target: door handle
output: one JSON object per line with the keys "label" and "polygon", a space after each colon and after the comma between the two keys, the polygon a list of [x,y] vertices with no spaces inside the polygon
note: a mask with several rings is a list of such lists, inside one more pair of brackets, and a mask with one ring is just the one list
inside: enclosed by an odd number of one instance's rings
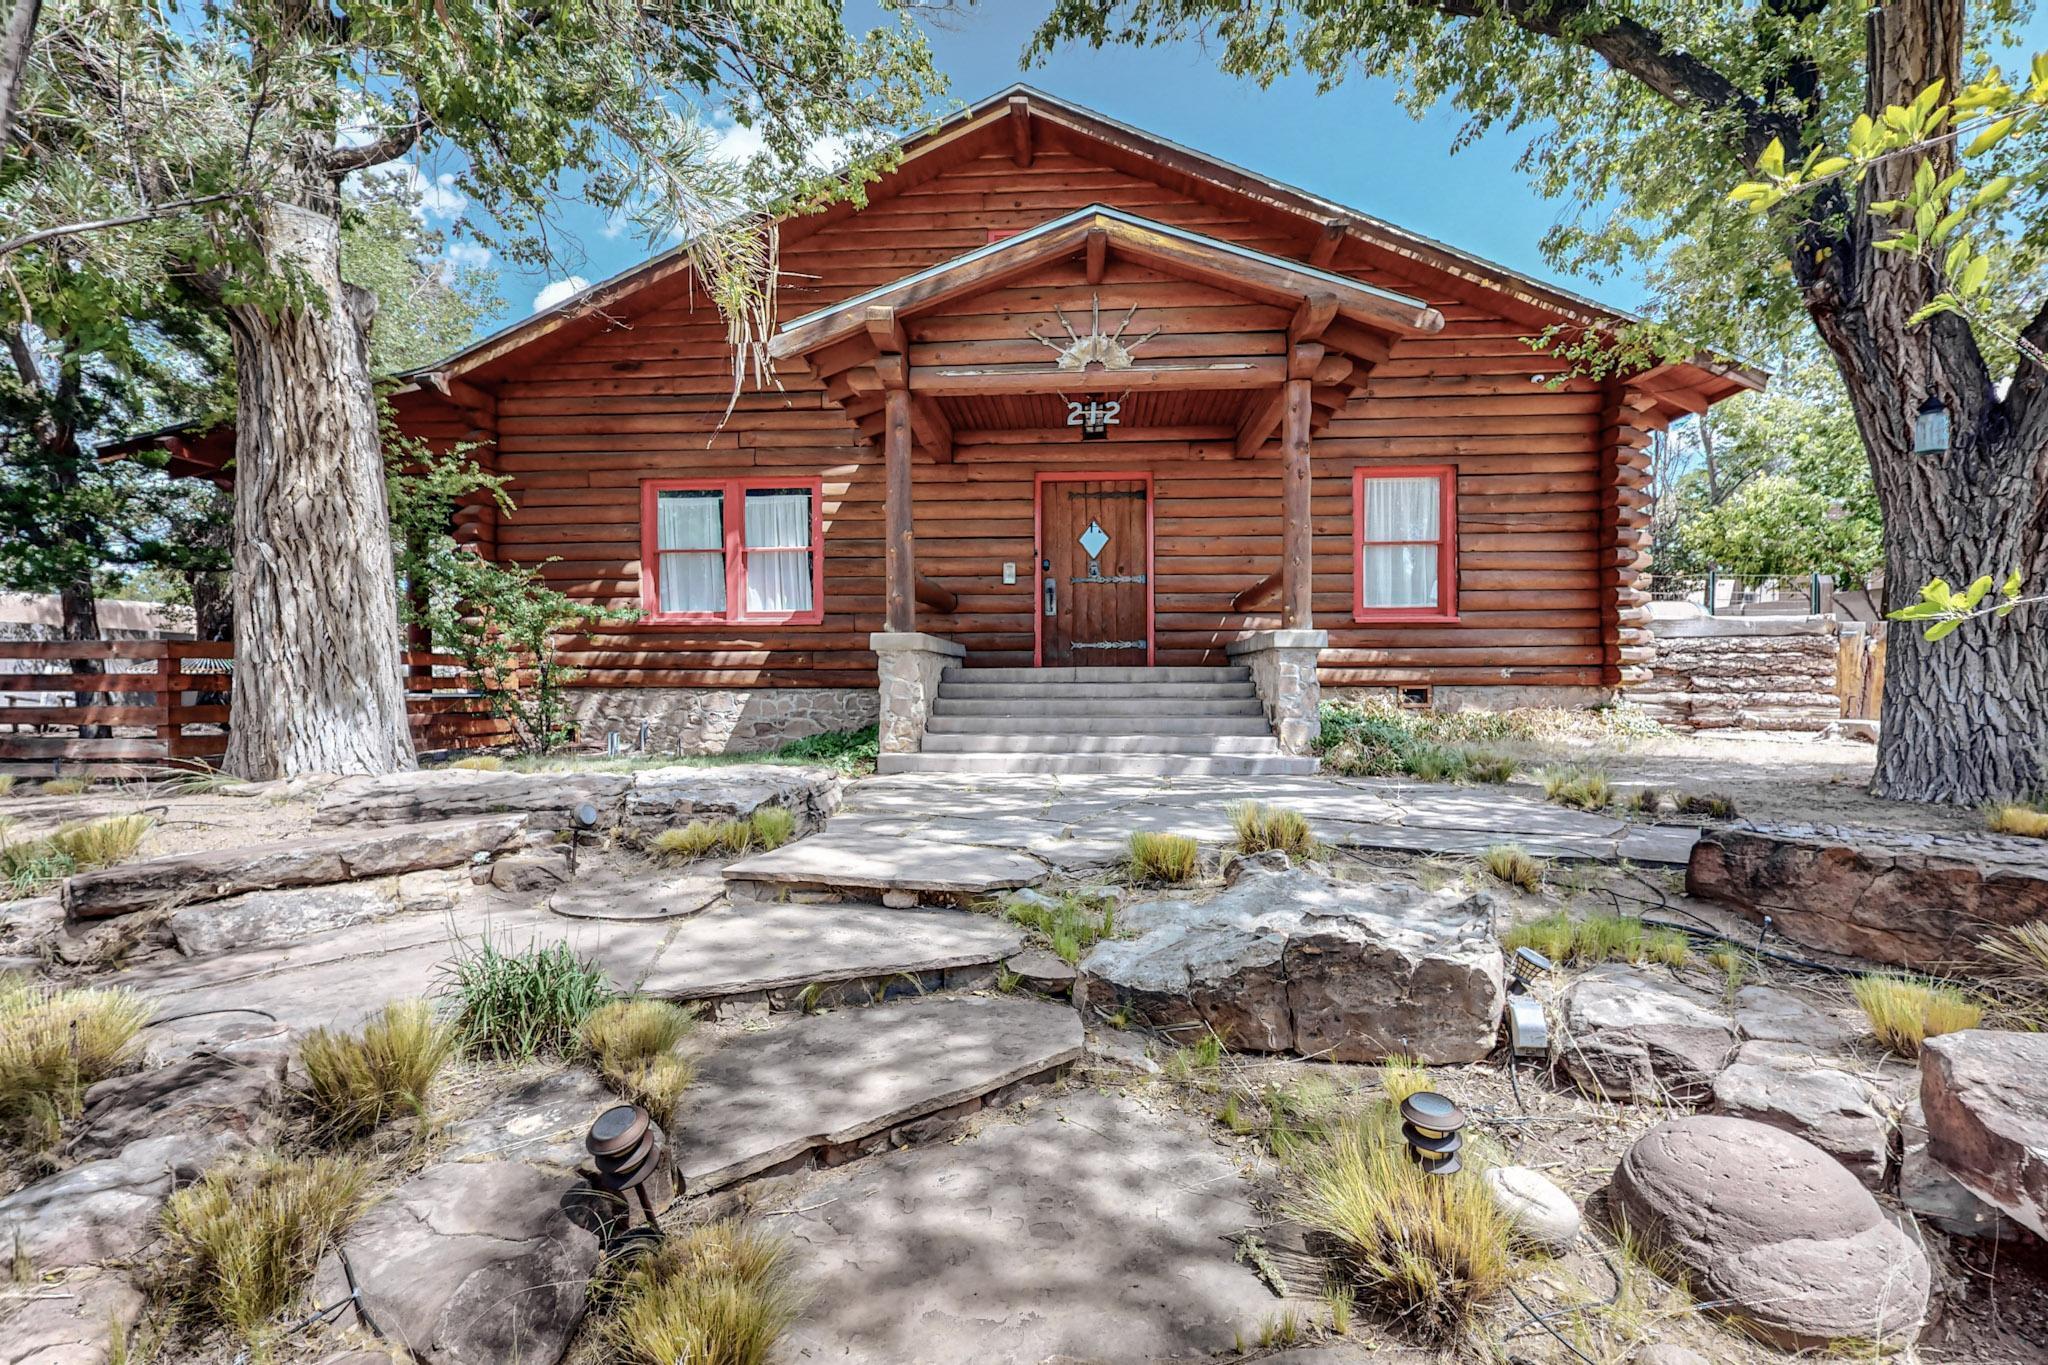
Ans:
{"label": "door handle", "polygon": [[1052,575],[1046,575],[1043,580],[1044,616],[1049,617],[1055,617],[1057,608],[1057,578]]}

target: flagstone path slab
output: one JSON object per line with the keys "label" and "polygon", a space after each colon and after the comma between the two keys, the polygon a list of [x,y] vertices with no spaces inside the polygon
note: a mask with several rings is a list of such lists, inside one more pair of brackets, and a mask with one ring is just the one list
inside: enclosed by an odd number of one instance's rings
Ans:
{"label": "flagstone path slab", "polygon": [[1019,1122],[996,1120],[962,1142],[889,1153],[797,1183],[767,1200],[756,1216],[791,1244],[793,1275],[809,1299],[786,1340],[789,1358],[933,1365],[1036,1365],[1049,1360],[1142,1362],[1231,1356],[1236,1341],[1257,1341],[1260,1323],[1284,1309],[1248,1267],[1234,1263],[1229,1236],[1256,1223],[1248,1185],[1231,1156],[1184,1116],[1153,1112],[1129,1097],[1089,1091],[1049,1096]]}
{"label": "flagstone path slab", "polygon": [[828,829],[825,833],[727,865],[724,874],[728,884],[755,884],[937,893],[947,895],[982,895],[1037,883],[1047,876],[1047,868],[1041,861],[1013,850],[919,838],[881,839],[859,832]]}
{"label": "flagstone path slab", "polygon": [[753,903],[718,908],[681,924],[639,984],[640,992],[681,1001],[713,1001],[806,986],[992,965],[1022,949],[1022,930],[993,916],[941,909],[884,910],[871,905],[827,903]]}
{"label": "flagstone path slab", "polygon": [[1069,1007],[1010,997],[966,996],[835,1011],[819,1016],[775,1016],[780,1022],[755,1031],[730,1031],[698,1060],[698,1075],[670,1141],[691,1193],[705,1193],[814,1158],[828,1164],[889,1146],[892,1134],[919,1120],[960,1118],[1013,1084],[1049,1075],[1081,1058],[1084,1042],[1079,1015]]}

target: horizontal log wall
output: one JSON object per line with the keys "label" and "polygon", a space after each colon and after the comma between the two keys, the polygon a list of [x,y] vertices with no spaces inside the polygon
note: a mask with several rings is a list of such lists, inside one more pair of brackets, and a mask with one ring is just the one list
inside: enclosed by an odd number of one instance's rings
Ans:
{"label": "horizontal log wall", "polygon": [[[1556,370],[1521,340],[1536,329],[1456,298],[1428,298],[1447,318],[1440,336],[1398,344],[1367,389],[1314,438],[1316,622],[1332,634],[1323,677],[1329,685],[1455,684],[1592,685],[1610,680],[1614,610],[1602,589],[1602,396],[1584,384],[1551,389],[1530,379]],[[588,687],[872,686],[876,675],[866,636],[882,627],[882,487],[880,456],[815,387],[791,378],[783,390],[747,388],[727,416],[733,374],[723,326],[701,294],[509,371],[497,390],[497,462],[519,507],[494,527],[499,556],[543,567],[552,585],[592,601],[639,605],[638,483],[648,477],[807,476],[823,479],[824,619],[819,625],[702,627],[646,624],[606,629],[567,646]],[[1111,442],[1081,445],[1065,432],[960,432],[955,464],[935,467],[920,454],[915,471],[917,569],[960,598],[953,614],[920,609],[920,627],[967,644],[969,666],[1029,664],[1032,633],[1032,477],[1038,470],[1147,469],[1156,476],[1158,662],[1222,663],[1224,643],[1248,628],[1277,625],[1277,608],[1233,612],[1230,600],[1279,566],[1280,492],[1277,444],[1252,461],[1233,460],[1228,426],[1211,427],[1122,429]],[[1017,230],[1095,201],[1300,260],[1311,238],[1041,144],[1028,170],[1001,154],[982,155],[785,246],[781,314],[791,318],[985,244],[991,230]],[[1364,626],[1352,623],[1351,473],[1360,463],[1451,463],[1459,469],[1459,622]],[[923,364],[987,329],[955,320],[912,322],[913,358]],[[439,440],[457,439],[470,423],[419,401],[407,424]],[[1417,290],[1414,282],[1364,267],[1364,249],[1342,246],[1331,267],[1395,289]],[[1274,325],[1254,308],[1233,327]],[[1003,562],[1019,564],[1019,584],[1001,584]],[[1019,333],[1019,359],[1042,352]]]}

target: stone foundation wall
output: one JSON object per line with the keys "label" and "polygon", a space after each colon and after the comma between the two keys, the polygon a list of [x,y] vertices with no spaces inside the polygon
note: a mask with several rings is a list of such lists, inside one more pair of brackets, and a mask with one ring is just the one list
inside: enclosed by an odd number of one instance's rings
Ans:
{"label": "stone foundation wall", "polygon": [[[1519,684],[1434,686],[1431,691],[1432,709],[1439,711],[1500,711],[1536,707],[1568,709],[1590,709],[1616,701],[1615,689],[1592,686],[1546,686]],[[1326,700],[1391,705],[1400,702],[1400,689],[1384,687],[1345,687],[1324,689],[1323,695]]]}
{"label": "stone foundation wall", "polygon": [[879,747],[881,753],[912,753],[920,751],[925,729],[944,671],[964,660],[965,648],[947,639],[918,632],[880,632],[869,637],[878,659],[880,708]]}
{"label": "stone foundation wall", "polygon": [[1818,731],[1841,717],[1836,687],[1839,653],[1838,626],[1833,617],[1700,617],[1653,620],[1656,653],[1650,680],[1628,690],[1627,698],[1663,724],[1697,730],[1717,729]]}
{"label": "stone foundation wall", "polygon": [[642,721],[649,725],[649,750],[658,753],[706,754],[760,752],[808,735],[861,728],[878,721],[879,695],[873,688],[772,688],[750,689],[649,688],[574,688],[567,692],[572,715],[584,741],[602,744],[608,731],[617,731],[626,748],[636,746]]}
{"label": "stone foundation wall", "polygon": [[1249,667],[1254,687],[1282,752],[1299,756],[1311,753],[1320,734],[1319,711],[1321,696],[1318,668],[1319,652],[1327,645],[1328,633],[1315,630],[1263,631],[1228,644],[1225,650],[1234,663]]}

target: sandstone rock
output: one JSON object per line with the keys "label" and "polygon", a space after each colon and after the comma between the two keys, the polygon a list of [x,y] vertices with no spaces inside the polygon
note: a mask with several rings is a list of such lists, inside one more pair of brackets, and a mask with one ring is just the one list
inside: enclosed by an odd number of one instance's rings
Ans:
{"label": "sandstone rock", "polygon": [[[425,1365],[495,1365],[509,1361],[553,1362],[560,1358],[583,1310],[587,1280],[598,1262],[598,1239],[588,1227],[600,1196],[568,1170],[513,1160],[440,1162],[406,1181],[352,1227],[343,1245],[369,1316],[387,1337],[405,1342]],[[314,1297],[323,1304],[347,1297],[349,1287],[337,1257],[330,1253],[316,1277]]]}
{"label": "sandstone rock", "polygon": [[1869,1188],[1881,1189],[1885,1182],[1890,1126],[1879,1107],[1879,1096],[1864,1082],[1793,1045],[1765,1042],[1744,1043],[1729,1066],[1713,1082],[1714,1112],[1761,1122],[1799,1136],[1835,1157]]}
{"label": "sandstone rock", "polygon": [[549,854],[511,854],[498,859],[491,865],[490,882],[500,890],[518,892],[550,890],[567,882],[570,875],[566,861],[562,857]]}
{"label": "sandstone rock", "polygon": [[2020,1235],[2019,1226],[1977,1197],[1934,1161],[1928,1150],[1929,1139],[1920,1102],[1916,1097],[1904,1108],[1899,1123],[1901,1143],[1898,1196],[1900,1203],[1917,1217],[1952,1236],[2004,1239]]}
{"label": "sandstone rock", "polygon": [[1542,1173],[1524,1166],[1489,1167],[1482,1176],[1490,1194],[1521,1239],[1555,1254],[1563,1254],[1578,1235],[1582,1222],[1580,1211],[1570,1196]]}
{"label": "sandstone rock", "polygon": [[251,1145],[282,1098],[288,1049],[279,1042],[261,1050],[200,1054],[169,1066],[104,1080],[90,1087],[84,1095],[83,1130],[69,1152],[81,1160],[115,1156],[132,1143],[172,1134],[228,1133]]}
{"label": "sandstone rock", "polygon": [[624,800],[623,821],[629,830],[644,835],[697,819],[744,818],[765,805],[787,808],[796,816],[799,835],[818,829],[839,806],[845,780],[828,770],[788,765],[751,764],[712,768],[674,767],[637,771]]}
{"label": "sandstone rock", "polygon": [[599,1112],[619,1102],[615,1094],[593,1072],[579,1065],[553,1068],[495,1100],[474,1116],[451,1124],[446,1131],[447,1146],[442,1160],[514,1159],[572,1169],[588,1160],[583,1140],[590,1122]]}
{"label": "sandstone rock", "polygon": [[586,802],[599,807],[601,825],[615,824],[634,779],[630,774],[577,771],[524,772],[439,768],[372,776],[347,777],[330,784],[320,795],[311,821],[317,826],[434,822],[515,813],[537,828],[565,828],[575,807]]}
{"label": "sandstone rock", "polygon": [[193,956],[286,943],[324,931],[363,922],[398,911],[385,883],[345,882],[331,885],[276,891],[259,891],[173,912],[167,922],[180,953]]}
{"label": "sandstone rock", "polygon": [[1727,1064],[1736,1042],[1734,1026],[1704,997],[1628,966],[1608,963],[1586,973],[1570,986],[1564,1001],[1562,1034],[1553,1044],[1553,1058],[1585,1093],[1621,1101],[1667,1097],[1682,1103],[1701,1103],[1711,1092],[1713,1080]]}
{"label": "sandstone rock", "polygon": [[1041,949],[1028,949],[1009,958],[1003,965],[1009,971],[1017,975],[1025,988],[1046,994],[1065,997],[1071,994],[1078,976],[1076,968],[1055,955]]}
{"label": "sandstone rock", "polygon": [[1697,1298],[1722,1304],[1716,1311],[1742,1319],[1759,1336],[1785,1349],[1824,1347],[1844,1339],[1880,1338],[1891,1345],[1911,1342],[1927,1312],[1931,1275],[1925,1255],[1846,1169],[1815,1146],[1776,1128],[1727,1116],[1697,1115],[1662,1122],[1636,1143],[1617,1168],[1612,1185],[1617,1214],[1652,1247],[1678,1261]]}
{"label": "sandstone rock", "polygon": [[1127,1004],[1156,1028],[1213,1029],[1231,1048],[1247,1051],[1292,1051],[1336,1061],[1375,1062],[1398,1054],[1437,1064],[1477,1061],[1492,1049],[1504,1000],[1503,966],[1483,898],[1451,890],[1427,892],[1407,883],[1343,883],[1306,869],[1240,861],[1230,869],[1231,884],[1211,902],[1164,900],[1127,907],[1119,925],[1139,938],[1098,942],[1081,964],[1085,992],[1092,1005]]}
{"label": "sandstone rock", "polygon": [[1973,961],[1986,930],[2048,917],[2048,845],[2019,838],[1789,825],[1746,825],[1707,831],[1695,846],[1687,877],[1691,895],[1726,903],[1754,922],[1769,914],[1776,929],[1808,947],[1921,969]]}
{"label": "sandstone rock", "polygon": [[389,829],[370,829],[252,846],[169,855],[79,874],[66,881],[63,896],[66,912],[75,919],[108,917],[161,906],[217,901],[242,893],[361,880],[465,863],[476,853],[497,851],[519,842],[525,826],[518,816],[499,816]]}
{"label": "sandstone rock", "polygon": [[67,1276],[55,1292],[26,1294],[12,1300],[0,1295],[0,1365],[103,1365],[114,1357],[113,1336],[126,1333],[139,1319],[146,1303],[143,1294],[123,1275],[104,1273],[90,1276]]}
{"label": "sandstone rock", "polygon": [[1744,1039],[1803,1045],[1817,1052],[1832,1049],[1852,1041],[1851,1031],[1837,1020],[1790,992],[1766,986],[1743,986],[1737,993],[1733,1004],[1736,1028]]}
{"label": "sandstone rock", "polygon": [[1973,1194],[2040,1236],[2048,1237],[2048,1034],[1976,1029],[1926,1040],[1921,1053],[1921,1100],[1929,1137],[1928,1154]]}
{"label": "sandstone rock", "polygon": [[215,1158],[238,1144],[232,1133],[202,1135],[172,1134],[131,1143],[115,1156],[82,1163],[0,1199],[0,1229],[6,1229],[10,1254],[17,1238],[38,1273],[134,1256],[157,1237],[160,1208],[172,1189],[197,1179]]}

